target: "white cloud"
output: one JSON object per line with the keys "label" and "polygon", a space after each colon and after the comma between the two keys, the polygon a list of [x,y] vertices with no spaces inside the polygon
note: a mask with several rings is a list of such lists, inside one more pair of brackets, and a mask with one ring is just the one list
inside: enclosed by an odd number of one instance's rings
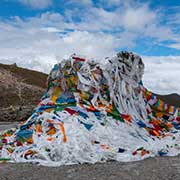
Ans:
{"label": "white cloud", "polygon": [[[58,34],[54,34],[47,32],[43,30],[42,31],[38,30],[40,31],[34,31],[34,34],[30,34],[26,33],[30,36],[25,39],[20,38],[18,41],[13,41],[14,36],[10,38],[12,38],[11,43],[12,41],[12,44],[7,46],[4,44],[0,46],[0,55],[1,59],[25,56],[28,54],[37,55],[56,55],[62,57],[65,55],[69,55],[73,53],[77,53],[84,54],[91,57],[103,57],[114,53],[114,49],[121,45],[119,43],[112,35],[108,35],[101,33],[93,34],[86,31],[76,31],[60,36]],[[41,34],[41,37],[39,37],[39,34]],[[34,39],[30,38],[34,36]],[[25,42],[29,41],[28,44]]]}
{"label": "white cloud", "polygon": [[[89,7],[83,11],[81,11],[78,9],[74,11],[70,10],[68,10],[66,11],[66,15],[69,19],[73,28],[80,30],[94,31],[111,30],[113,29],[111,28],[118,28],[121,26],[121,22],[119,13],[115,11],[111,12],[111,11],[104,10],[103,8]],[[79,22],[74,22],[73,20],[75,13],[77,18],[78,16],[80,20]]]}
{"label": "white cloud", "polygon": [[[88,7],[82,10],[77,9],[75,10],[67,10],[65,14],[71,22],[70,27],[78,30],[95,31],[104,31],[117,32],[120,34],[123,32],[127,32],[134,33],[134,37],[133,40],[144,37],[149,37],[154,38],[157,43],[167,40],[171,40],[179,42],[180,40],[178,33],[173,32],[173,27],[165,25],[167,26],[161,24],[161,20],[163,16],[158,9],[153,11],[149,8],[148,4],[143,4],[135,5],[129,1],[121,3],[120,0],[116,2],[121,4],[112,11],[104,9],[101,7],[98,8],[93,6]],[[73,20],[75,14],[81,21],[74,23]]]}
{"label": "white cloud", "polygon": [[151,23],[152,23],[156,20],[156,16],[155,12],[148,10],[150,9],[146,6],[144,6],[136,8],[130,7],[126,10],[124,14],[123,19],[122,18],[125,28],[126,28],[134,30],[138,30],[143,29],[148,25]]}
{"label": "white cloud", "polygon": [[65,31],[66,23],[64,23],[64,28],[60,29],[56,28],[58,27],[47,26],[52,24],[51,18],[54,17],[58,19],[63,21],[61,16],[56,14],[47,14],[37,18],[31,18],[27,20],[29,21],[24,21],[18,18],[14,19],[13,23],[7,22],[8,23],[2,22],[0,24],[0,34],[3,34],[0,37],[1,44],[0,45],[0,58],[2,63],[11,63],[15,62],[21,66],[38,70],[48,73],[53,64],[57,62],[57,59],[61,59],[66,55],[70,55],[73,53],[77,53],[86,55],[89,57],[94,57],[98,58],[107,56],[115,53],[114,49],[121,46],[123,40],[119,39],[112,35],[100,32],[94,33],[86,31],[77,31],[67,32]]}
{"label": "white cloud", "polygon": [[180,50],[180,43],[177,43],[169,45],[169,47],[173,48],[178,49]]}
{"label": "white cloud", "polygon": [[46,28],[42,28],[42,30],[52,33],[58,33],[63,32],[61,30],[56,28],[57,27],[44,27]]}
{"label": "white cloud", "polygon": [[159,42],[167,40],[179,41],[178,34],[173,33],[172,29],[170,27],[157,25],[155,24],[150,24],[152,25],[148,26],[144,32],[144,35],[147,37],[151,37],[156,38],[156,42]]}
{"label": "white cloud", "polygon": [[152,91],[156,93],[161,94],[178,93],[180,96],[180,80],[179,75],[180,77],[180,70],[179,72],[180,66],[180,56],[158,56],[160,57],[152,56],[145,56],[143,57],[142,57],[145,64],[145,73],[143,79],[144,85]]}
{"label": "white cloud", "polygon": [[52,5],[52,0],[18,0],[19,2],[26,6],[36,9],[44,9]]}
{"label": "white cloud", "polygon": [[73,5],[86,6],[92,6],[93,4],[94,3],[90,0],[84,0],[78,1],[80,0],[69,0],[65,2],[65,3],[69,5]]}
{"label": "white cloud", "polygon": [[118,5],[122,3],[122,0],[108,0],[108,3],[111,5]]}
{"label": "white cloud", "polygon": [[[57,56],[69,55],[74,52],[86,55],[92,57],[104,57],[110,55],[114,53],[116,48],[131,46],[133,45],[132,39],[136,36],[129,32],[123,32],[119,35],[111,34],[99,31],[93,32],[81,29],[79,30],[69,31],[65,29],[76,29],[76,25],[72,22],[68,23],[64,21],[64,17],[58,13],[45,13],[38,17],[33,17],[23,20],[18,17],[16,17],[10,21],[4,22],[0,22],[0,32],[2,36],[0,36],[0,42],[1,40],[0,49],[0,59],[14,58],[16,57],[17,59],[25,57],[30,54],[34,55]],[[126,38],[128,35],[128,39]]]}

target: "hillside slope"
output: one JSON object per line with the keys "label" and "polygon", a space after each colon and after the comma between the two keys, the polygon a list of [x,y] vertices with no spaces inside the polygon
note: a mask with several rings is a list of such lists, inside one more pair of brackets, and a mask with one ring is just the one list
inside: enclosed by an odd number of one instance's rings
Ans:
{"label": "hillside slope", "polygon": [[174,94],[162,95],[157,95],[158,97],[166,103],[174,106],[179,107],[180,105],[180,96],[178,94],[172,93]]}
{"label": "hillside slope", "polygon": [[37,104],[38,102],[45,90],[45,84],[47,77],[47,75],[40,72],[38,72],[18,67],[14,64],[15,65],[8,65],[0,64],[0,100],[1,98],[0,105],[0,120],[3,121],[14,121],[23,120],[27,118],[31,113],[33,109]]}

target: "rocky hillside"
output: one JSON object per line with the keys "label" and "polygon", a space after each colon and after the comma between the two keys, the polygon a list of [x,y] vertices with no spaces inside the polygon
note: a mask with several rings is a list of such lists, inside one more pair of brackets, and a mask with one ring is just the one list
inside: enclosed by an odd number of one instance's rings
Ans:
{"label": "rocky hillside", "polygon": [[46,88],[45,83],[46,83],[47,75],[42,73],[22,68],[16,66],[16,64],[10,65],[8,65],[0,64],[0,121],[10,121],[25,120],[29,116],[41,97],[44,92]]}
{"label": "rocky hillside", "polygon": [[[0,121],[17,121],[26,120],[30,115],[33,110],[36,106],[39,100],[42,96],[43,94],[46,89],[46,84],[47,74],[22,68],[16,66],[16,64],[10,65],[8,65],[0,64]],[[175,106],[180,106],[180,96],[176,94],[172,94],[168,95],[164,95],[166,96],[158,95],[165,102]]]}

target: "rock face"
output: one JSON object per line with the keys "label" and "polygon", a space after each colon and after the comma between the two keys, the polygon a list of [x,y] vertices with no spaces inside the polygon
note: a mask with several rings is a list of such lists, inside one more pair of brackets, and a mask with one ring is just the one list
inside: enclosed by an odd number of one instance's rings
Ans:
{"label": "rock face", "polygon": [[22,124],[17,128],[8,130],[0,135],[0,156],[2,161],[7,160],[19,162],[38,162],[44,165],[58,166],[67,164],[88,163],[102,162],[108,160],[127,161],[140,160],[152,156],[158,155],[162,156],[167,155],[177,155],[180,151],[180,125],[180,108],[166,104],[155,95],[144,87],[142,81],[142,77],[144,70],[144,65],[141,58],[133,53],[121,52],[114,57],[107,59],[107,64],[101,64],[93,60],[90,60],[74,55],[58,64],[55,65],[48,77],[48,88],[38,105],[26,122]]}
{"label": "rock face", "polygon": [[0,100],[1,98],[0,105],[0,121],[17,121],[26,120],[31,114],[34,108],[35,108],[43,94],[45,90],[45,82],[48,76],[42,73],[29,70],[17,67],[17,65],[6,65],[0,64]]}

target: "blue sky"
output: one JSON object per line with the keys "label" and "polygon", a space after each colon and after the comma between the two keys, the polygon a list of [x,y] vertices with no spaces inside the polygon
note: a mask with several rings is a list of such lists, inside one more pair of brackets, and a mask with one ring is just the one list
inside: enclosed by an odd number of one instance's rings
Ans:
{"label": "blue sky", "polygon": [[[180,4],[178,0],[123,0],[57,0],[0,0],[0,62],[5,63],[17,62],[21,66],[27,67],[41,71],[48,72],[52,65],[62,58],[75,52],[87,56],[101,59],[107,56],[112,56],[118,51],[125,50],[132,51],[140,55],[145,59],[146,69],[145,76],[147,85],[151,84],[152,78],[149,78],[154,72],[151,67],[154,67],[154,64],[161,64],[161,69],[169,67],[179,67],[180,59]],[[166,93],[172,90],[167,90],[168,79],[159,71],[159,78],[157,82],[157,86],[148,86],[153,90]],[[180,93],[180,87],[175,87],[175,82],[170,89],[174,88],[176,92]],[[178,74],[174,74],[171,78],[175,78]],[[172,66],[168,66],[170,61]]]}
{"label": "blue sky", "polygon": [[[125,49],[136,52],[142,55],[154,55],[159,56],[176,55],[180,55],[180,46],[179,39],[180,29],[179,25],[180,13],[180,4],[178,0],[155,0],[147,1],[143,0],[135,1],[129,0],[125,1],[119,0],[101,0],[97,1],[89,0],[41,0],[38,1],[34,0],[1,0],[0,5],[0,21],[11,24],[17,18],[21,19],[24,23],[30,21],[30,18],[34,18],[34,21],[39,19],[44,15],[48,13],[50,17],[54,14],[62,16],[63,20],[59,20],[58,18],[52,22],[41,23],[40,26],[43,28],[52,27],[57,29],[62,28],[60,33],[67,33],[68,25],[71,31],[86,31],[92,33],[103,33],[112,35],[117,38],[122,38],[120,34],[126,33],[128,39],[130,36],[129,43],[127,42],[122,45],[123,42],[119,41],[120,45],[112,49],[117,51],[123,49]],[[61,22],[66,23],[66,27],[61,27]],[[88,28],[88,18],[90,23]],[[96,27],[95,30],[92,26]],[[140,20],[140,23],[137,21]]]}

